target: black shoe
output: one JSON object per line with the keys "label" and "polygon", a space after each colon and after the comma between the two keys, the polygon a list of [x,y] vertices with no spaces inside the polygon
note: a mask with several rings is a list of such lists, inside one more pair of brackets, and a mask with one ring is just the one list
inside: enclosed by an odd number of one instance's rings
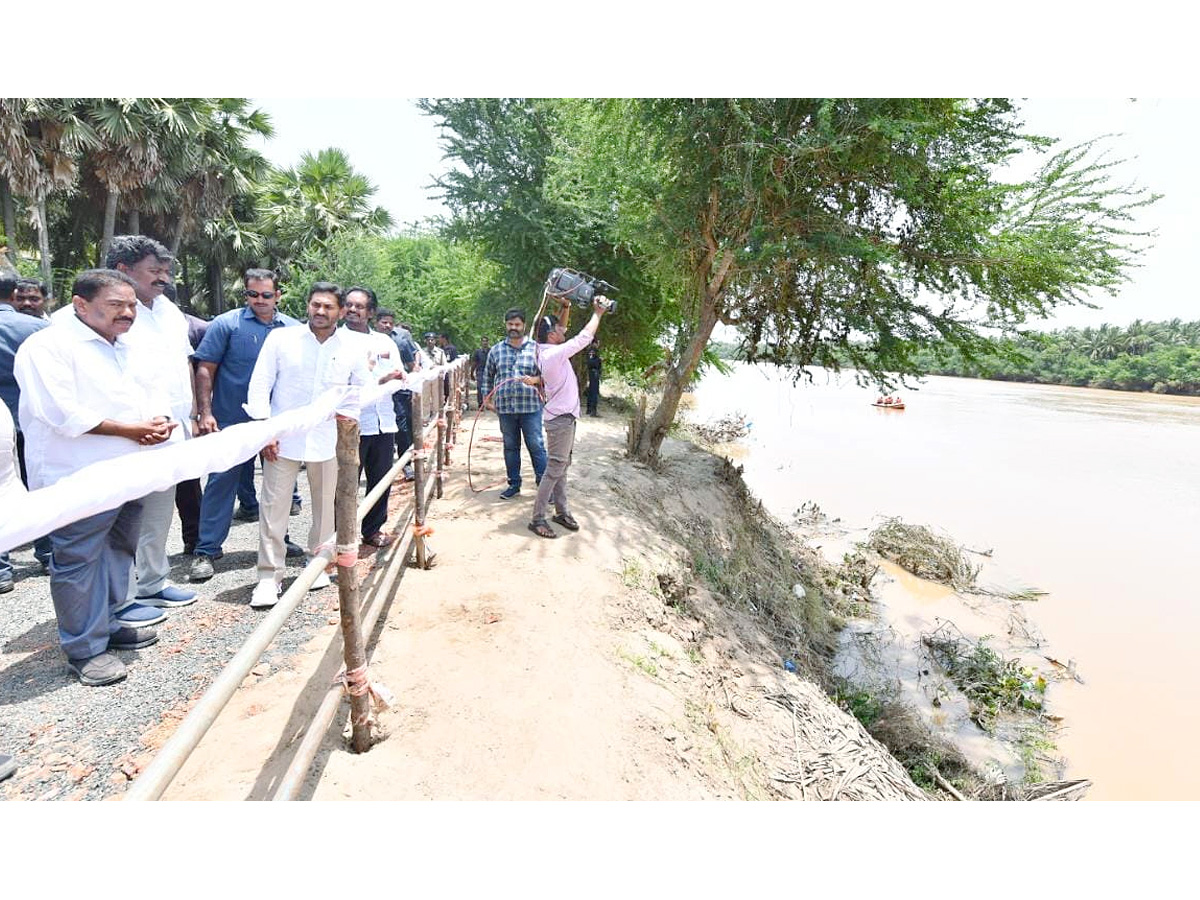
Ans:
{"label": "black shoe", "polygon": [[291,516],[298,516],[301,512],[301,505],[300,501],[293,500],[291,506],[289,514]]}
{"label": "black shoe", "polygon": [[303,557],[305,553],[304,549],[298,545],[294,543],[289,539],[285,538],[285,558],[290,558]]}
{"label": "black shoe", "polygon": [[68,666],[77,676],[82,684],[89,686],[103,686],[123,680],[127,674],[125,665],[113,654],[106,652],[86,659],[68,659]]}
{"label": "black shoe", "polygon": [[503,500],[508,500],[512,499],[520,494],[520,487],[515,485],[510,486],[500,493],[499,497]]}
{"label": "black shoe", "polygon": [[240,505],[232,517],[238,521],[253,522],[259,521],[259,512],[257,508],[253,510],[248,510]]}
{"label": "black shoe", "polygon": [[155,629],[148,627],[125,627],[120,628],[109,636],[109,650],[134,650],[150,646],[158,642],[159,638]]}

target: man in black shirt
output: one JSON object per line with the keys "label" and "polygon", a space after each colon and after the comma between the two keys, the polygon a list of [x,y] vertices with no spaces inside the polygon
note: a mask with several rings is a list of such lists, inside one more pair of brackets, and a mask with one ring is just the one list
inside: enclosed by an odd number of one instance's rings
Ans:
{"label": "man in black shirt", "polygon": [[482,337],[479,348],[472,353],[471,369],[468,377],[476,381],[477,393],[477,409],[483,409],[483,399],[481,387],[483,374],[485,369],[490,346],[486,337]]}
{"label": "man in black shirt", "polygon": [[594,341],[589,347],[586,363],[588,375],[587,400],[587,416],[598,417],[597,408],[598,404],[602,362],[599,353],[599,343]]}

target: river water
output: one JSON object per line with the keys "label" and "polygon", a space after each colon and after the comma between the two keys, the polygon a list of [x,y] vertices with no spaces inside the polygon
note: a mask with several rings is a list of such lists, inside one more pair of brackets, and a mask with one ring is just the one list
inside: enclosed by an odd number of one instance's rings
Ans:
{"label": "river water", "polygon": [[739,411],[750,423],[743,463],[747,485],[785,522],[807,500],[849,524],[868,526],[889,515],[947,532],[966,547],[994,549],[994,563],[1014,581],[1049,592],[1024,610],[1060,654],[1074,658],[1084,683],[1056,682],[1049,697],[1054,712],[1066,718],[1056,744],[1068,761],[1067,778],[1092,778],[1091,799],[1200,799],[1200,768],[1192,759],[1200,734],[1200,598],[1196,562],[1200,528],[1200,399],[934,377],[903,393],[905,411],[874,409],[875,390],[855,386],[852,376],[813,369],[814,382],[794,385],[787,373],[773,367],[737,364],[731,376],[710,372],[697,387],[689,417],[701,422]]}

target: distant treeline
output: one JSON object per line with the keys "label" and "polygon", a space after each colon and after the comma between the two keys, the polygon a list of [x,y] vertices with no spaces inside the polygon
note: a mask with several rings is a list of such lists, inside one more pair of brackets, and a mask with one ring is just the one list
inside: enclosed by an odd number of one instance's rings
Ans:
{"label": "distant treeline", "polygon": [[989,339],[986,350],[969,361],[951,347],[934,345],[917,351],[920,365],[932,374],[1158,393],[1200,395],[1200,321],[1186,322],[1175,319],[1165,322],[1144,322],[1137,319],[1125,328],[1105,324],[1097,328],[1071,328],[1044,333],[1031,332],[1012,338]]}
{"label": "distant treeline", "polygon": [[[1164,322],[1144,322],[1138,319],[1124,328],[1107,324],[1094,328],[1068,328],[1047,333],[1029,332],[1016,337],[987,339],[982,349],[968,360],[957,350],[945,344],[933,344],[915,350],[914,357],[918,365],[930,374],[1171,394],[1200,395],[1200,321],[1185,322],[1175,319]],[[742,359],[738,344],[714,342],[709,349],[722,359]]]}

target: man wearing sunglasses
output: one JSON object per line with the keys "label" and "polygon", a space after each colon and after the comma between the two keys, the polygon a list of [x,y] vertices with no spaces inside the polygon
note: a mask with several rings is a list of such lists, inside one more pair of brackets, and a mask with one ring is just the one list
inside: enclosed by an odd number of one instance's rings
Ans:
{"label": "man wearing sunglasses", "polygon": [[[281,294],[276,272],[254,268],[245,271],[243,276],[245,307],[221,314],[213,319],[193,357],[196,362],[197,434],[203,435],[250,420],[243,407],[247,399],[250,377],[267,336],[276,329],[301,324],[296,320],[277,311]],[[252,481],[254,457],[224,472],[210,474],[201,499],[199,540],[196,545],[189,578],[194,582],[208,580],[214,573],[212,562],[223,555],[222,547],[231,527],[235,495],[247,466]]]}

